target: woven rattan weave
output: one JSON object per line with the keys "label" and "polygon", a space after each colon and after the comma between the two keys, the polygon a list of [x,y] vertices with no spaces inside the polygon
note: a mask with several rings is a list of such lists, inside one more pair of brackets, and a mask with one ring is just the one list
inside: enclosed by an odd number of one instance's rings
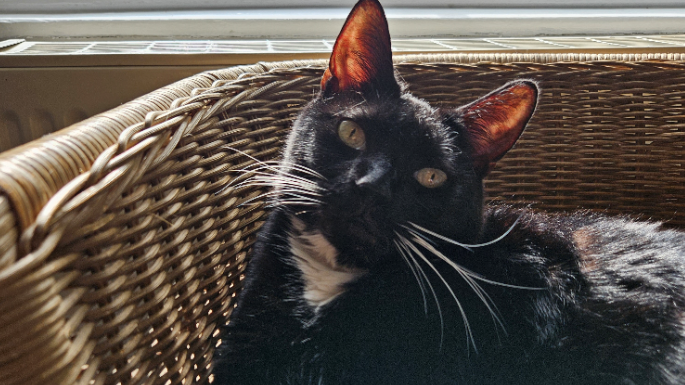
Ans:
{"label": "woven rattan weave", "polygon": [[[257,189],[225,187],[246,175],[236,172],[252,160],[225,147],[229,146],[263,160],[275,158],[297,110],[317,91],[324,61],[307,61],[263,64],[202,73],[42,139],[0,155],[0,384],[202,384],[210,382],[210,358],[218,340],[217,329],[230,313],[254,236],[266,212],[263,202],[240,204],[261,193]],[[685,226],[685,58],[678,55],[623,56],[579,55],[437,55],[397,57],[398,69],[414,93],[437,105],[458,105],[480,96],[514,78],[538,79],[543,90],[538,111],[517,146],[499,164],[486,183],[490,198],[557,210],[584,208],[668,221],[671,226]]]}

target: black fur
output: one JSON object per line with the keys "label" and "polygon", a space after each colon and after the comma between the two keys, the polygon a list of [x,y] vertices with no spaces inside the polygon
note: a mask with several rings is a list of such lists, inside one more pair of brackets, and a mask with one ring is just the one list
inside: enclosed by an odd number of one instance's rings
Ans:
{"label": "black fur", "polygon": [[[318,186],[315,205],[289,200],[287,191],[275,196],[276,208],[259,234],[238,303],[224,332],[214,362],[215,385],[275,384],[576,384],[685,384],[685,234],[652,224],[582,212],[567,215],[549,214],[500,206],[483,208],[482,171],[473,166],[474,143],[459,110],[438,110],[407,93],[396,94],[372,90],[321,94],[304,109],[294,127],[275,177],[305,178]],[[318,231],[339,251],[336,260],[340,267],[363,272],[343,286],[342,293],[318,308],[304,298],[307,281],[291,252],[290,237],[301,233],[293,218],[302,222],[308,231]],[[343,144],[337,130],[342,119],[356,122],[367,136],[364,151]],[[438,188],[426,188],[415,179],[415,171],[428,167],[443,170],[448,180]],[[468,271],[485,293],[481,296],[456,269],[430,251],[437,250]],[[402,254],[398,238],[412,239],[413,255],[425,273],[425,278]],[[428,241],[421,242],[412,223],[465,245],[459,246],[423,232]],[[533,83],[523,81],[506,85],[502,92],[517,86],[537,89]],[[421,251],[446,282],[418,255]],[[322,175],[317,178],[302,167]],[[476,246],[500,238],[496,243]]]}
{"label": "black fur", "polygon": [[[433,279],[444,317],[442,328],[434,302],[430,303],[426,314],[417,282],[402,262],[382,264],[348,288],[347,292],[316,316],[297,296],[302,289],[295,270],[288,265],[282,237],[277,236],[285,226],[283,210],[275,212],[260,239],[241,300],[232,318],[214,369],[220,384],[682,384],[685,373],[685,338],[683,334],[685,234],[652,225],[582,213],[569,216],[552,216],[500,207],[487,210],[483,239],[493,239],[502,234],[522,214],[517,226],[500,242],[472,253],[442,245],[455,260],[493,280],[545,290],[524,290],[485,285],[502,318],[507,333],[497,326],[479,298],[454,274],[447,277],[467,311],[478,352],[469,347],[459,311],[439,281]],[[573,244],[573,234],[579,231],[592,242],[591,251]]]}

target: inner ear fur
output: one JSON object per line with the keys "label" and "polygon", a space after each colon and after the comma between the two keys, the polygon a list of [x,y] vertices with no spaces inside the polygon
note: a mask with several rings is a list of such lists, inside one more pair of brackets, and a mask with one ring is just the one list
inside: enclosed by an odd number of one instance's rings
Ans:
{"label": "inner ear fur", "polygon": [[539,91],[537,84],[531,80],[518,80],[507,83],[502,87],[475,101],[458,109],[457,113],[464,127],[471,147],[471,154],[476,170],[484,176],[491,170],[495,163],[505,155],[513,146],[524,130],[536,108]]}
{"label": "inner ear fur", "polygon": [[325,93],[338,93],[348,91],[355,91],[364,93],[375,92],[381,94],[393,93],[397,94],[401,91],[394,77],[390,36],[386,18],[382,7],[377,0],[360,0],[354,7],[350,13],[335,43],[329,64],[322,78],[321,86]]}

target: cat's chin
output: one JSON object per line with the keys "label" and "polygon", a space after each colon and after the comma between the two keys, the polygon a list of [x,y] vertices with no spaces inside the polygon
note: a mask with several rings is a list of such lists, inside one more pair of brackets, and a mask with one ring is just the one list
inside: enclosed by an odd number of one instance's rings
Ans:
{"label": "cat's chin", "polygon": [[366,269],[371,269],[375,266],[380,265],[391,258],[393,249],[390,246],[390,242],[378,242],[372,244],[357,242],[359,243],[340,244],[335,246],[340,252],[338,258],[338,262],[345,266]]}
{"label": "cat's chin", "polygon": [[390,247],[389,235],[368,226],[363,223],[357,223],[353,222],[346,225],[347,229],[342,233],[347,233],[342,236],[350,239],[352,244],[351,251],[360,252],[369,251],[386,254]]}
{"label": "cat's chin", "polygon": [[324,215],[318,218],[314,227],[318,229],[340,253],[341,262],[349,266],[362,267],[366,268],[382,260],[384,256],[391,254],[392,250],[392,232],[366,219],[352,217],[331,219]]}

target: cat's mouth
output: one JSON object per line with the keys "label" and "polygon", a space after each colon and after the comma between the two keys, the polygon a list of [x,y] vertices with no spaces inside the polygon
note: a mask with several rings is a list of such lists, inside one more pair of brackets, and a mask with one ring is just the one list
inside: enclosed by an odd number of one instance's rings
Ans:
{"label": "cat's mouth", "polygon": [[371,219],[365,218],[360,220],[352,219],[345,223],[341,223],[341,226],[345,226],[351,237],[363,243],[374,245],[378,244],[385,234],[379,229],[377,223]]}
{"label": "cat's mouth", "polygon": [[389,222],[387,214],[387,208],[377,202],[370,201],[366,202],[360,201],[350,205],[339,200],[322,208],[316,220],[317,226],[336,248],[344,253],[376,255],[384,255],[390,250],[392,243],[393,229]]}

